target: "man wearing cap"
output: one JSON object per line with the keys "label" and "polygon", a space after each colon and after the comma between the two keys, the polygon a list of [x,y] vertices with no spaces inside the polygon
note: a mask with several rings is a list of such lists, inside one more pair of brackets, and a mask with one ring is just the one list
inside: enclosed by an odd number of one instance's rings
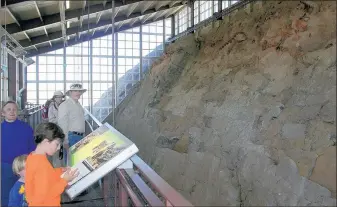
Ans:
{"label": "man wearing cap", "polygon": [[[84,110],[79,102],[81,96],[87,89],[83,89],[81,84],[72,84],[66,94],[69,98],[62,103],[59,107],[58,112],[58,125],[61,127],[65,134],[64,148],[67,155],[68,149],[79,141],[84,137],[85,127],[85,123]],[[67,161],[69,158],[66,156],[63,158]]]}

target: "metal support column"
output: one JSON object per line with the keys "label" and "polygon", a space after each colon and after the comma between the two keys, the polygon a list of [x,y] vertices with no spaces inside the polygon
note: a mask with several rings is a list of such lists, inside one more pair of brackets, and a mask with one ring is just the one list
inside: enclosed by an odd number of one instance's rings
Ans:
{"label": "metal support column", "polygon": [[194,25],[194,0],[190,0],[189,3],[190,11],[192,12],[190,12],[191,26],[192,28]]}
{"label": "metal support column", "polygon": [[220,13],[223,9],[222,6],[222,0],[217,0],[218,2],[218,11],[216,11]]}
{"label": "metal support column", "polygon": [[63,82],[64,92],[68,91],[67,90],[66,85],[67,80],[66,82],[66,65],[67,67],[66,62],[66,49],[67,48],[63,47]]}
{"label": "metal support column", "polygon": [[163,21],[163,54],[165,52],[166,44],[165,45],[166,39],[166,23],[165,19],[161,20]]}
{"label": "metal support column", "polygon": [[[115,67],[116,65],[115,70],[115,78],[114,89],[115,91],[114,90],[115,102],[115,106],[116,108],[119,102],[118,101],[118,49],[116,49],[115,52]],[[118,48],[118,35],[116,32],[115,37],[115,48]]]}
{"label": "metal support column", "polygon": [[142,46],[142,42],[143,44],[142,37],[142,25],[140,25],[140,45],[139,47],[140,53],[139,52],[140,56],[139,73],[139,80],[142,80],[143,76],[143,61]]}
{"label": "metal support column", "polygon": [[90,108],[89,106],[90,112],[91,113],[93,113],[93,66],[92,62],[93,58],[92,56],[93,46],[93,42],[91,39],[89,42],[89,81],[90,87],[89,85],[90,90],[89,94],[90,94],[89,98],[90,102]]}
{"label": "metal support column", "polygon": [[36,69],[36,100],[37,104],[45,104],[43,103],[39,103],[39,55],[37,55],[36,58],[36,63],[35,61]]}
{"label": "metal support column", "polygon": [[175,32],[175,17],[173,14],[171,17],[171,37],[174,37],[176,35]]}
{"label": "metal support column", "polygon": [[[115,19],[115,8],[114,1],[112,1],[112,8],[111,21],[112,27],[111,25],[112,31],[112,36],[111,34],[112,42],[111,46],[112,52],[112,85],[111,89],[113,90],[114,89],[113,85],[115,81],[114,82],[114,78],[115,72],[114,74],[115,68],[115,61],[114,63],[115,57],[115,25],[114,27]],[[116,106],[115,97],[113,96],[111,96],[112,110],[113,117],[112,118],[112,124],[115,128],[115,109],[117,105]]]}
{"label": "metal support column", "polygon": [[196,2],[198,2],[198,23],[200,23],[201,14],[200,13],[201,8],[200,7],[200,0]]}
{"label": "metal support column", "polygon": [[[15,71],[15,88],[16,100],[17,102],[20,94],[19,93],[19,89],[20,91],[19,87],[20,75],[19,71],[20,65],[19,67],[20,62],[17,58],[16,60]],[[22,63],[22,70],[24,69],[24,65]]]}

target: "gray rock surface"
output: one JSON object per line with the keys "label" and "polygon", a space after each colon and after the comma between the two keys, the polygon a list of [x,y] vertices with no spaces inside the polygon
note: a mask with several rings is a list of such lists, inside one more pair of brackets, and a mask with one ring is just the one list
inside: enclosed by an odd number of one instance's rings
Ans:
{"label": "gray rock surface", "polygon": [[336,2],[330,1],[315,2],[312,8],[301,1],[266,1],[261,4],[257,2],[252,5],[253,11],[247,15],[246,10],[239,10],[229,18],[219,22],[219,27],[209,27],[180,39],[168,46],[165,54],[158,63],[153,66],[149,74],[136,90],[134,94],[124,101],[117,109],[117,128],[136,143],[140,150],[139,154],[156,172],[194,204],[200,206],[226,205],[247,206],[336,206],[336,165],[330,163],[336,163],[336,125]]}

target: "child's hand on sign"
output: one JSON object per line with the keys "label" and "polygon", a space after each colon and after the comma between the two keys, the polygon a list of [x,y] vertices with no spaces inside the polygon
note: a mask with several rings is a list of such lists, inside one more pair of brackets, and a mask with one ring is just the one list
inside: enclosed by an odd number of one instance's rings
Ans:
{"label": "child's hand on sign", "polygon": [[62,168],[62,173],[67,172],[65,171],[71,170],[71,167],[62,167],[61,170]]}
{"label": "child's hand on sign", "polygon": [[79,175],[78,169],[71,169],[71,168],[67,170],[63,175],[63,179],[64,179],[68,182],[70,182],[74,179]]}

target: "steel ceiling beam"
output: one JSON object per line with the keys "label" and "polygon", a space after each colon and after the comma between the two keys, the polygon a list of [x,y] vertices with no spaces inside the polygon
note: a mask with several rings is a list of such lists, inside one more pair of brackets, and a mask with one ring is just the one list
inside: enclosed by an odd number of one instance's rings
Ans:
{"label": "steel ceiling beam", "polygon": [[[16,24],[16,26],[21,27],[21,26],[18,20],[17,19],[8,7],[6,7],[6,9],[9,14],[15,22]],[[7,28],[6,26],[6,29],[8,32]]]}
{"label": "steel ceiling beam", "polygon": [[[6,4],[7,6],[10,5],[16,4],[24,2],[31,2],[28,0],[6,0]],[[5,5],[5,1],[3,0],[1,2],[1,7],[4,7]]]}
{"label": "steel ceiling beam", "polygon": [[139,5],[139,1],[138,3],[133,4],[128,11],[128,12],[126,16],[128,18],[138,6]]}
{"label": "steel ceiling beam", "polygon": [[[63,35],[61,31],[56,31],[58,32],[49,33],[49,36],[43,35],[38,36],[34,37],[31,38],[31,42],[23,40],[18,42],[24,47],[27,47],[45,42],[52,40],[58,39],[64,37],[61,35]],[[83,32],[87,30],[88,26],[88,24],[84,24],[82,28],[79,26],[68,28],[66,32],[66,35],[72,35],[77,33],[78,32]],[[94,23],[90,23],[89,26],[90,29],[96,29],[111,24],[111,20],[102,20],[96,24]],[[141,12],[137,12],[130,15],[131,16],[127,19],[123,16],[116,17],[115,20],[116,23],[135,18],[138,18],[142,16]],[[150,18],[156,14],[156,12],[154,8],[151,9],[144,12],[144,15],[148,15],[144,21],[145,21]],[[175,8],[179,8],[183,6],[181,2],[180,4],[175,6],[176,7],[169,8],[169,6],[168,5],[160,8],[157,12],[166,10],[166,9],[170,10],[174,10]],[[149,15],[151,14],[152,16]]]}
{"label": "steel ceiling beam", "polygon": [[43,19],[40,11],[36,1],[34,1],[34,4],[38,14],[40,18],[41,22],[43,22]]}
{"label": "steel ceiling beam", "polygon": [[62,35],[63,40],[66,45],[67,41],[66,27],[65,12],[65,1],[61,0],[60,2],[59,0],[59,7],[60,13],[59,13],[61,21]]}
{"label": "steel ceiling beam", "polygon": [[158,10],[165,4],[167,3],[164,1],[161,2],[161,1],[156,2],[159,4],[154,8],[157,10]]}
{"label": "steel ceiling beam", "polygon": [[148,2],[146,6],[143,8],[141,12],[142,14],[152,6],[155,2],[153,1],[149,1],[151,2]]}
{"label": "steel ceiling beam", "polygon": [[[107,35],[111,35],[112,33],[112,29],[110,28],[107,32],[106,34],[104,30],[102,31],[97,31],[93,37],[90,33],[83,34],[80,39],[75,40],[75,38],[72,39],[68,41],[68,43],[67,47],[77,44],[92,40],[98,38],[103,37]],[[30,53],[26,55],[27,58],[30,57],[53,51],[63,48],[63,44],[61,41],[60,43],[56,43],[52,45],[54,46],[51,48],[47,46],[39,48],[37,51],[32,50],[26,51]],[[115,27],[115,33],[124,31],[132,28],[137,27],[143,24],[143,23],[139,22],[134,25],[135,26],[125,25],[123,26],[119,29],[117,31]],[[150,23],[155,22],[154,19],[150,19],[146,22],[143,22],[146,24]],[[162,17],[156,20],[157,21],[162,20],[166,17]]]}
{"label": "steel ceiling beam", "polygon": [[[21,28],[16,24],[10,24],[6,26],[7,30],[9,34],[12,34],[25,31],[25,30],[29,30],[34,29],[52,24],[57,23],[61,21],[60,16],[58,13],[56,14],[42,16],[43,20],[44,18],[44,25],[40,20],[40,18],[36,18],[28,20],[21,21],[22,23]],[[88,12],[88,7],[86,7],[83,16],[87,15],[88,13],[90,14],[95,14],[99,12],[104,11],[111,10],[112,6],[112,2],[107,2],[104,8],[102,4],[98,4],[90,6],[90,11]],[[82,15],[82,8],[78,8],[80,9],[69,10],[65,11],[65,19],[66,21],[77,18]],[[132,3],[141,2],[144,0],[125,0],[125,5],[134,4]],[[120,1],[114,3],[116,7],[124,6]]]}

